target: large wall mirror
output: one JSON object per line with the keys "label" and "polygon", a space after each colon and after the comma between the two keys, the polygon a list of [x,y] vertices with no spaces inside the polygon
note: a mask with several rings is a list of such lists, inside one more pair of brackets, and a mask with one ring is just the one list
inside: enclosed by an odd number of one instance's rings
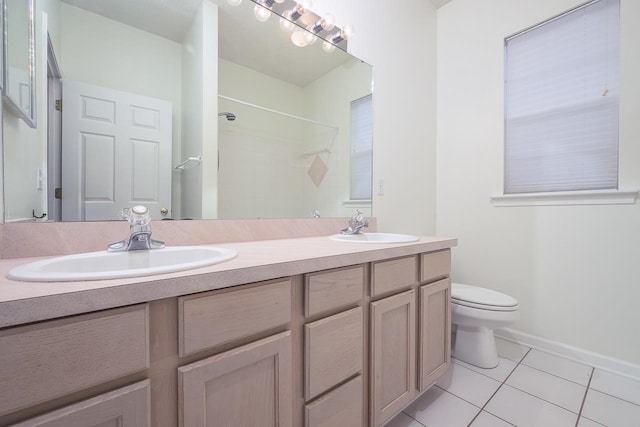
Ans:
{"label": "large wall mirror", "polygon": [[36,124],[35,59],[35,43],[34,0],[2,0],[4,31],[3,61],[2,59],[4,77],[3,92],[3,98],[8,106],[12,109],[12,113],[23,119],[28,126],[35,128]]}
{"label": "large wall mirror", "polygon": [[[36,12],[36,85],[43,84],[38,90],[38,129],[22,129],[9,114],[4,114],[5,222],[32,220],[68,221],[117,220],[120,209],[142,203],[150,207],[153,219],[214,219],[310,217],[318,212],[321,217],[350,216],[357,207],[371,214],[372,67],[338,48],[328,53],[307,34],[304,48],[294,45],[291,30],[285,31],[275,13],[264,22],[256,20],[256,3],[246,0],[235,6],[223,0],[38,0]],[[287,0],[278,7],[296,6],[294,0]]]}

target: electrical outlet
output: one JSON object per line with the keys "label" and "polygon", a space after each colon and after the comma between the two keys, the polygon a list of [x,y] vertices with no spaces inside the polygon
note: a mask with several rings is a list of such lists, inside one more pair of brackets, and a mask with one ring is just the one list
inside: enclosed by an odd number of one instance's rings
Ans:
{"label": "electrical outlet", "polygon": [[384,195],[384,179],[378,179],[377,182],[377,195],[381,196]]}

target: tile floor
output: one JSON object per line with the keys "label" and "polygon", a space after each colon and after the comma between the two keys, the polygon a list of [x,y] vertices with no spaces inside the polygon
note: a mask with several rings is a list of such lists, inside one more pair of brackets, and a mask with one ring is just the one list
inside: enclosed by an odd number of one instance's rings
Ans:
{"label": "tile floor", "polygon": [[640,382],[629,379],[551,354],[497,338],[499,365],[493,369],[482,369],[454,359],[451,368],[445,376],[401,413],[389,422],[385,427],[506,427],[512,426],[571,427],[640,427]]}

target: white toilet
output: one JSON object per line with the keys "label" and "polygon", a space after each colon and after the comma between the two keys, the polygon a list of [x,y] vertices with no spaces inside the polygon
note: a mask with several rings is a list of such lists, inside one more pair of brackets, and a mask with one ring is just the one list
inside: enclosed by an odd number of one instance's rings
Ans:
{"label": "white toilet", "polygon": [[453,348],[453,356],[458,359],[481,368],[495,368],[498,364],[498,359],[493,329],[505,327],[517,322],[520,317],[517,300],[509,296],[499,292],[484,288],[462,284],[453,283],[451,293],[452,305],[451,303],[452,324],[456,326],[457,331]]}

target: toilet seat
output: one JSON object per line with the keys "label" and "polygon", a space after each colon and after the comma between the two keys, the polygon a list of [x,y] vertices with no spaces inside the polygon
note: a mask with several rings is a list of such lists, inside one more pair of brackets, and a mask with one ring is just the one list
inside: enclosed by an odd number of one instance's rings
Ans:
{"label": "toilet seat", "polygon": [[472,308],[495,311],[518,311],[518,304],[517,300],[505,294],[485,288],[455,283],[453,282],[451,292],[452,303]]}

